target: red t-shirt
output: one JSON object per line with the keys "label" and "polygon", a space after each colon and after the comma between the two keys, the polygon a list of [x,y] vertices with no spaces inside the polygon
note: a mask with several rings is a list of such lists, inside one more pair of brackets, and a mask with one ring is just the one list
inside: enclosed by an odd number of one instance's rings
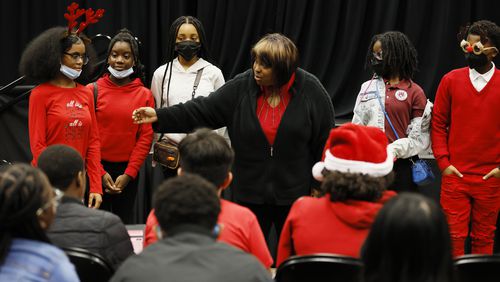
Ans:
{"label": "red t-shirt", "polygon": [[[218,223],[222,229],[217,240],[227,243],[255,256],[266,268],[270,268],[273,262],[272,258],[267,247],[265,239],[255,216],[249,209],[228,201],[221,199],[221,211],[219,215]],[[156,231],[158,227],[158,222],[153,210],[149,215],[146,223],[144,247],[145,247],[157,241]]]}
{"label": "red t-shirt", "polygon": [[[390,85],[386,83],[385,109],[394,127],[400,138],[404,138],[407,137],[406,131],[410,123],[413,118],[422,116],[426,105],[427,99],[421,87],[417,84],[410,80],[403,80],[395,85]],[[385,118],[385,132],[391,144],[397,139],[393,131],[390,126],[389,122]]]}
{"label": "red t-shirt", "polygon": [[29,126],[30,146],[33,157],[32,164],[36,167],[38,157],[43,150],[48,146],[56,144],[62,144],[70,146],[77,150],[81,155],[84,160],[90,183],[90,191],[93,193],[98,193],[102,194],[101,177],[100,152],[100,144],[98,131],[94,109],[93,96],[90,90],[82,85],[77,84],[75,88],[64,88],[53,85],[49,83],[43,83],[33,89],[29,101]]}
{"label": "red t-shirt", "polygon": [[340,202],[331,202],[329,194],[321,198],[303,197],[298,199],[292,206],[281,233],[278,247],[277,264],[278,266],[289,257],[293,255],[304,255],[318,253],[332,253],[356,257],[360,257],[360,249],[365,240],[377,214],[385,202],[397,194],[393,191],[386,191],[378,202],[372,202],[352,200]]}
{"label": "red t-shirt", "polygon": [[280,123],[283,115],[286,109],[291,98],[290,88],[295,80],[295,73],[293,73],[289,81],[285,85],[280,88],[279,93],[279,101],[275,107],[273,107],[266,101],[271,95],[270,89],[265,87],[261,87],[261,95],[258,96],[257,100],[257,104],[256,113],[260,123],[263,131],[270,145],[273,145],[277,132]]}
{"label": "red t-shirt", "polygon": [[[131,115],[134,109],[141,107],[154,107],[154,99],[150,90],[144,87],[139,77],[124,86],[118,86],[110,80],[109,75],[106,75],[97,81],[97,86],[98,92],[96,117],[99,130],[101,147],[101,156],[102,160],[110,162],[128,162],[128,165],[124,173],[135,178],[150,149],[153,137],[153,131],[150,124],[134,125]],[[92,83],[86,86],[92,91],[94,87]]]}

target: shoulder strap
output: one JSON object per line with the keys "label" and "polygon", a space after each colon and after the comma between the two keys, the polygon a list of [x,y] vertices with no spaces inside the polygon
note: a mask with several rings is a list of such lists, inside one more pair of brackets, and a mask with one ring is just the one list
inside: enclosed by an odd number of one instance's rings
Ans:
{"label": "shoulder strap", "polygon": [[377,96],[377,98],[381,107],[382,111],[383,111],[386,118],[390,126],[396,137],[396,139],[399,139],[399,137],[388,115],[383,104],[382,103],[381,98],[379,94],[378,86],[378,82],[376,87],[377,91],[376,90]]}
{"label": "shoulder strap", "polygon": [[94,102],[94,106],[96,112],[97,110],[97,101],[98,91],[97,82],[93,82],[93,88]]}
{"label": "shoulder strap", "polygon": [[195,93],[201,79],[201,78],[204,68],[202,68],[198,70],[197,73],[196,77],[194,82],[192,95],[192,99],[194,99]]}

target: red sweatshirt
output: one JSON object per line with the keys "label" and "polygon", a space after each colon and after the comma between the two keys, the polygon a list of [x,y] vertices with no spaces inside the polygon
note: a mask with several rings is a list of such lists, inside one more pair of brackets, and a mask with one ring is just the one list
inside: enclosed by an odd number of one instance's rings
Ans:
{"label": "red sweatshirt", "polygon": [[[131,116],[134,109],[141,107],[154,107],[154,99],[150,90],[144,87],[141,81],[137,78],[126,85],[122,86],[118,86],[110,80],[109,75],[106,75],[97,81],[98,94],[97,99],[97,109],[96,113],[101,143],[101,156],[102,160],[110,162],[128,162],[128,165],[124,173],[135,178],[150,149],[153,137],[153,131],[150,124],[137,125],[133,123]],[[86,86],[93,92],[93,83]]]}
{"label": "red sweatshirt", "polygon": [[[250,210],[246,208],[221,198],[221,211],[218,218],[218,223],[221,227],[221,231],[219,235],[218,240],[238,248],[250,254],[253,254],[266,268],[270,268],[273,262],[264,237],[256,217]],[[144,247],[154,243],[158,240],[156,230],[158,228],[158,221],[152,209],[146,221]]]}
{"label": "red sweatshirt", "polygon": [[100,155],[100,146],[99,137],[94,109],[93,97],[91,92],[85,87],[79,84],[74,88],[63,88],[47,83],[43,83],[32,90],[29,102],[29,124],[30,146],[33,157],[32,164],[36,167],[38,156],[47,146],[57,144],[64,144],[72,147],[79,152],[84,160],[87,172],[90,182],[90,191],[93,193],[98,193],[102,194]]}
{"label": "red sweatshirt", "polygon": [[485,87],[479,92],[473,87],[469,77],[469,67],[451,71],[443,77],[438,88],[435,100],[433,112],[431,136],[433,152],[441,171],[450,165],[455,166],[462,174],[485,175],[500,164],[500,72],[496,68],[492,77]]}
{"label": "red sweatshirt", "polygon": [[277,266],[279,266],[284,260],[293,255],[304,255],[318,253],[331,253],[345,255],[353,257],[359,257],[361,247],[365,240],[374,221],[377,214],[385,202],[397,194],[393,191],[386,191],[378,202],[373,202],[353,200],[349,200],[341,202],[331,202],[328,194],[320,198],[302,197],[295,201],[284,224],[279,241],[277,259]]}

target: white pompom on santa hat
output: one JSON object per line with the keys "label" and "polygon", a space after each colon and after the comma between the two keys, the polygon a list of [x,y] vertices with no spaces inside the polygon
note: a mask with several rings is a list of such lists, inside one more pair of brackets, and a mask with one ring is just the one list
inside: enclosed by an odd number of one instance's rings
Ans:
{"label": "white pompom on santa hat", "polygon": [[326,142],[323,154],[323,160],[315,164],[312,169],[312,173],[315,179],[319,181],[323,181],[323,176],[322,171],[325,169],[329,171],[337,171],[347,173],[359,173],[377,177],[385,176],[391,172],[393,168],[393,154],[388,148],[388,140],[384,133],[379,128],[359,125],[349,123],[331,130]]}

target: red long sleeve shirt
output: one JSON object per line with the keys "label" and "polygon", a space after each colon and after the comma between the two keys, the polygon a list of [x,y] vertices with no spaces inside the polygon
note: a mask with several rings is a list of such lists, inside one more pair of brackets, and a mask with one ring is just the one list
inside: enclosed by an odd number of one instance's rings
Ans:
{"label": "red long sleeve shirt", "polygon": [[500,164],[500,72],[496,68],[492,77],[485,87],[479,92],[473,87],[469,77],[469,67],[451,71],[443,77],[437,91],[433,111],[431,136],[433,152],[441,171],[451,165],[455,166],[462,174],[485,175]]}
{"label": "red long sleeve shirt", "polygon": [[74,88],[63,88],[47,83],[43,83],[32,90],[29,102],[29,128],[30,146],[33,157],[32,164],[36,167],[38,156],[47,146],[57,144],[64,144],[72,147],[79,152],[84,160],[87,172],[90,182],[90,191],[93,193],[98,193],[102,194],[100,155],[100,143],[96,120],[92,93],[85,87],[79,84]]}
{"label": "red long sleeve shirt", "polygon": [[[97,109],[96,114],[101,143],[101,156],[102,160],[110,162],[128,162],[128,165],[124,173],[135,179],[141,166],[149,152],[153,137],[153,131],[150,124],[144,124],[140,125],[134,124],[131,116],[134,109],[141,107],[154,107],[154,99],[150,90],[144,87],[141,81],[137,78],[130,83],[119,87],[110,80],[109,75],[106,75],[97,81],[98,96],[97,97]],[[93,92],[93,83],[87,86]]]}

